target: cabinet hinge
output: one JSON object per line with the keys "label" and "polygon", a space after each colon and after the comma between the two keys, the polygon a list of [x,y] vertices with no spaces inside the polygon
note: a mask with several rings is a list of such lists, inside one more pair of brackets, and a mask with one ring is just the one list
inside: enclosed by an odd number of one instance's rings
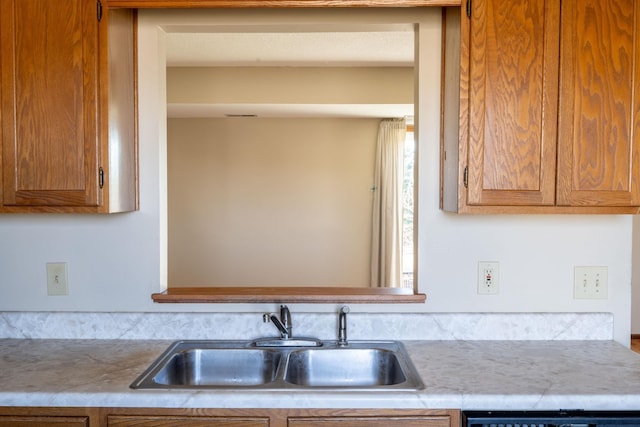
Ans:
{"label": "cabinet hinge", "polygon": [[100,0],[98,0],[97,3],[97,18],[98,22],[100,22],[102,18],[103,11],[102,10],[102,4]]}
{"label": "cabinet hinge", "polygon": [[104,185],[104,171],[102,167],[100,167],[99,170],[99,177],[98,175],[99,181],[99,188],[102,189]]}
{"label": "cabinet hinge", "polygon": [[465,168],[463,174],[463,183],[466,189],[467,187],[468,189],[468,166],[465,166]]}
{"label": "cabinet hinge", "polygon": [[467,0],[466,5],[466,13],[469,19],[472,15],[472,0]]}

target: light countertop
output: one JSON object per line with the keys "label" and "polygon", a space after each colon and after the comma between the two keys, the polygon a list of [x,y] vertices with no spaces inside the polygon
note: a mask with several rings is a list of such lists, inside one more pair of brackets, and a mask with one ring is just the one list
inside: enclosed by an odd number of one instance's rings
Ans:
{"label": "light countertop", "polygon": [[488,409],[640,409],[640,355],[612,341],[403,341],[426,387],[422,390],[412,392],[394,391],[352,392],[314,391],[261,391],[133,390],[128,387],[172,342],[164,340],[118,340],[0,339],[0,406],[178,407],[187,408],[381,408]]}

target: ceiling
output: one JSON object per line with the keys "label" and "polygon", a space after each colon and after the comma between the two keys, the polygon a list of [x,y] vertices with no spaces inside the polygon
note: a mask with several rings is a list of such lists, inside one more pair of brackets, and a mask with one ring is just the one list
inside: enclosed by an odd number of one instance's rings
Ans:
{"label": "ceiling", "polygon": [[[328,31],[300,27],[295,31],[266,31],[262,28],[247,28],[240,32],[226,28],[197,28],[193,29],[179,28],[166,33],[166,56],[167,66],[210,67],[220,66],[277,67],[285,66],[306,67],[411,67],[414,61],[414,32],[412,26],[403,25],[386,28]],[[201,104],[168,104],[168,117],[224,117],[230,114],[241,115],[246,112],[264,117],[400,117],[413,115],[413,105],[404,104],[330,105],[313,105],[252,104],[250,112],[241,105]]]}

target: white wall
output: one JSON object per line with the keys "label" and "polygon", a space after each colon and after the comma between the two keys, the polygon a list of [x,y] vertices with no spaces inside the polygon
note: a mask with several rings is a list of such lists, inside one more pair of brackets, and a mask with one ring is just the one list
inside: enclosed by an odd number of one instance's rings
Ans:
{"label": "white wall", "polygon": [[[441,212],[438,208],[439,147],[440,13],[435,10],[426,17],[421,31],[419,116],[417,121],[420,149],[418,273],[421,291],[428,295],[425,305],[386,305],[352,306],[352,311],[453,312],[611,312],[615,314],[615,340],[627,344],[630,332],[632,216],[458,216]],[[0,222],[0,310],[93,311],[259,311],[273,309],[275,305],[159,305],[151,302],[150,293],[161,289],[166,279],[160,271],[163,263],[161,230],[164,226],[161,159],[164,155],[164,138],[158,131],[164,117],[163,74],[156,65],[161,61],[162,31],[157,27],[163,23],[180,21],[164,15],[164,11],[142,11],[139,16],[140,60],[140,174],[141,208],[139,212],[109,216],[56,215],[3,215]],[[609,267],[609,300],[575,300],[571,297],[574,265],[605,265]],[[500,295],[479,297],[476,292],[477,262],[483,260],[500,261]],[[70,296],[46,297],[45,262],[68,261]],[[335,311],[336,305],[301,305],[292,307],[295,316],[295,311]],[[175,15],[185,18],[189,11],[176,11]],[[193,18],[203,19],[206,14],[198,13]]]}

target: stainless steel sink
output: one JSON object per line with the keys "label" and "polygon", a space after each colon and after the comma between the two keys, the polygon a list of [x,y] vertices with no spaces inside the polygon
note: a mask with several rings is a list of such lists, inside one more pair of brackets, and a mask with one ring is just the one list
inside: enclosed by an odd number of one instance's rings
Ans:
{"label": "stainless steel sink", "polygon": [[257,348],[251,341],[178,341],[173,344],[132,383],[131,387],[135,389],[260,389],[340,390],[351,389],[370,391],[383,390],[416,390],[424,387],[402,344],[394,341],[352,341],[346,346],[338,346],[336,341],[324,342],[321,347],[308,348],[291,346],[283,347]]}
{"label": "stainless steel sink", "polygon": [[193,341],[181,341],[173,344],[131,387],[136,388],[166,388],[219,387],[246,387],[257,386],[273,382],[275,378],[282,353],[276,350],[249,348],[235,342]]}
{"label": "stainless steel sink", "polygon": [[289,354],[284,380],[289,383],[314,387],[353,387],[386,386],[400,384],[407,380],[399,361],[394,352],[384,349],[373,348],[343,349],[309,350],[295,351]]}
{"label": "stainless steel sink", "polygon": [[274,380],[280,357],[279,352],[253,349],[191,349],[178,352],[171,357],[168,363],[164,364],[154,377],[154,381],[159,384],[182,386],[225,386],[230,385],[247,386],[265,384]]}

